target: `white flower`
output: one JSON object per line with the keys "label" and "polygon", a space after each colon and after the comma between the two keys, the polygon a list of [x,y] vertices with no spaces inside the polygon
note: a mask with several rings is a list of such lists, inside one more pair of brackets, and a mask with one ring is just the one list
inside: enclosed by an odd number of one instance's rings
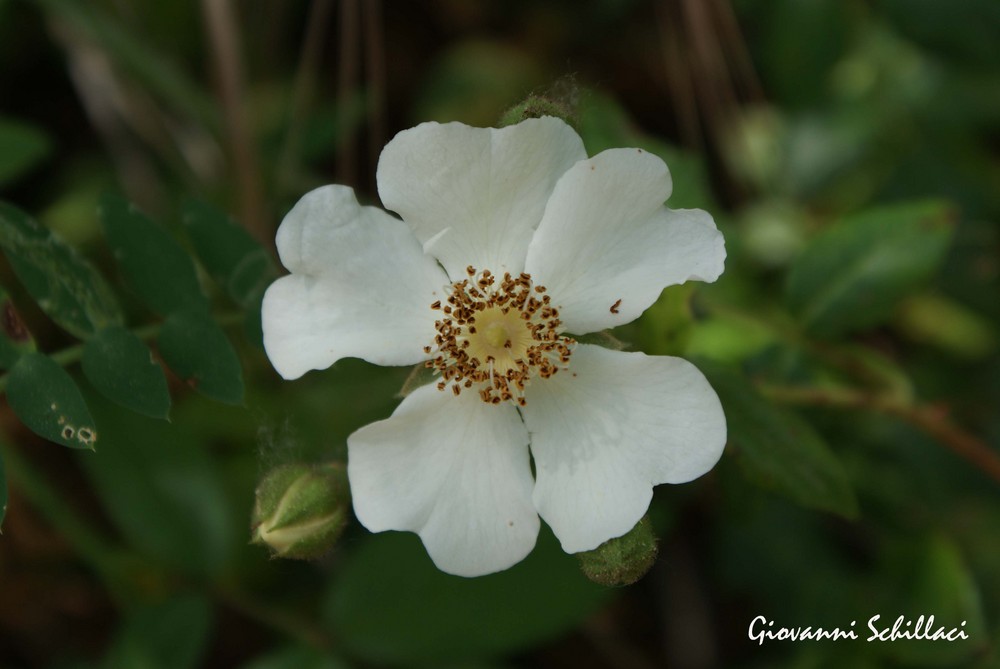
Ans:
{"label": "white flower", "polygon": [[442,382],[419,388],[403,400],[390,418],[364,427],[348,438],[348,470],[356,516],[370,531],[403,530],[417,532],[440,570],[471,577],[502,570],[520,561],[533,548],[542,516],[568,552],[586,551],[630,530],[647,511],[654,484],[687,482],[705,473],[719,460],[726,438],[725,420],[718,398],[702,374],[687,361],[576,343],[569,338],[634,321],[669,286],[691,280],[714,281],[722,272],[725,255],[722,237],[706,211],[666,209],[672,181],[664,161],[639,149],[613,149],[588,158],[578,134],[560,120],[542,117],[498,130],[429,122],[399,133],[382,151],[376,175],[381,199],[402,221],[376,208],[360,206],[350,188],[329,185],[306,194],[283,220],[276,238],[281,261],[292,273],[273,283],[263,303],[264,345],[272,364],[288,380],[351,355],[383,366],[430,362],[442,375]]}

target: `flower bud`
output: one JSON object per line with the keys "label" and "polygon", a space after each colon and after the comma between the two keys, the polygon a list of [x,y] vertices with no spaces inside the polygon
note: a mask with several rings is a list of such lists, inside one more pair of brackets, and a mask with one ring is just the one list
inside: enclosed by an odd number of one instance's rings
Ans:
{"label": "flower bud", "polygon": [[268,473],[258,486],[252,524],[252,542],[270,547],[276,557],[299,559],[315,559],[321,557],[331,549],[346,525],[350,500],[350,491],[343,463],[329,463],[318,465],[294,464],[281,466]]}
{"label": "flower bud", "polygon": [[619,586],[630,585],[641,579],[652,567],[658,554],[657,541],[647,517],[643,517],[635,527],[624,535],[608,540],[595,549],[578,554],[582,571],[591,581],[608,586]]}

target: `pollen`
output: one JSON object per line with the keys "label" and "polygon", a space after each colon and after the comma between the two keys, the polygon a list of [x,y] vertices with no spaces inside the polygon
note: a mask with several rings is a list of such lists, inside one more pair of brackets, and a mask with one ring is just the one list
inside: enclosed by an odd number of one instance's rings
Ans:
{"label": "pollen", "polygon": [[483,401],[490,404],[509,402],[525,406],[524,389],[535,378],[547,379],[568,365],[575,341],[562,335],[562,322],[544,286],[534,285],[529,274],[494,276],[490,270],[477,271],[471,266],[466,269],[469,277],[446,288],[446,307],[439,300],[430,305],[433,310],[442,311],[441,318],[435,322],[436,333],[433,346],[423,349],[433,357],[425,364],[440,375],[438,390],[450,389],[456,396],[466,389],[475,389]]}

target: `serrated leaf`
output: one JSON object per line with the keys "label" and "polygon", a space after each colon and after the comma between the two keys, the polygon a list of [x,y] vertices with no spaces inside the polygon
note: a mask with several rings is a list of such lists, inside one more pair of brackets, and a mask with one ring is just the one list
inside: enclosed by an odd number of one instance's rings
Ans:
{"label": "serrated leaf", "polygon": [[385,533],[364,538],[336,573],[325,607],[325,620],[346,649],[374,664],[397,664],[439,666],[462,659],[479,659],[515,652],[572,629],[606,601],[612,591],[590,582],[580,572],[574,557],[562,552],[550,531],[543,529],[536,547],[525,560],[507,571],[471,579],[448,575],[435,568],[417,536],[407,533]]}
{"label": "serrated leaf", "polygon": [[171,402],[166,380],[162,368],[153,358],[150,350],[136,335],[122,327],[114,327],[103,330],[87,342],[83,350],[82,365],[84,373],[93,386],[107,398],[129,409],[151,417],[164,419],[168,417]]}
{"label": "serrated leaf", "polygon": [[721,400],[727,420],[731,453],[748,480],[763,488],[782,494],[801,506],[829,511],[848,518],[856,517],[858,510],[854,489],[842,464],[816,431],[798,415],[774,405],[762,396],[740,375],[719,365],[699,361],[698,366],[705,374]]}
{"label": "serrated leaf", "polygon": [[814,238],[793,264],[789,273],[786,294],[788,305],[811,333],[830,338],[879,324],[889,317],[897,303],[928,280],[942,262],[951,238],[952,214],[947,204],[933,201],[901,204],[866,211],[842,220]]}
{"label": "serrated leaf", "polygon": [[33,125],[9,118],[0,118],[0,186],[12,181],[29,171],[51,152],[51,142],[46,134]]}
{"label": "serrated leaf", "polygon": [[241,365],[235,351],[223,332],[207,313],[194,310],[186,310],[172,313],[164,323],[158,339],[160,353],[167,365],[183,380],[201,394],[216,400],[232,404],[242,404],[244,390]]}
{"label": "serrated leaf", "polygon": [[75,336],[84,339],[106,327],[123,323],[121,313],[113,293],[96,269],[73,249],[21,210],[0,201],[0,244],[16,275],[44,312],[61,327]]}
{"label": "serrated leaf", "polygon": [[11,369],[16,362],[22,355],[36,350],[36,344],[30,332],[21,319],[6,290],[0,287],[0,369]]}
{"label": "serrated leaf", "polygon": [[184,207],[183,220],[200,261],[212,276],[235,302],[245,307],[250,305],[261,295],[276,273],[269,253],[244,230],[225,214],[209,204],[198,201],[188,201]]}
{"label": "serrated leaf", "polygon": [[180,309],[204,307],[207,303],[198,280],[193,261],[189,255],[166,229],[152,221],[124,199],[113,195],[102,197],[99,214],[107,239],[127,283],[149,309],[164,316]]}
{"label": "serrated leaf", "polygon": [[66,371],[49,357],[39,353],[29,353],[22,356],[9,373],[7,387],[8,401],[13,411],[26,426],[38,435],[56,443],[73,448],[93,448],[98,436],[94,421],[77,385]]}

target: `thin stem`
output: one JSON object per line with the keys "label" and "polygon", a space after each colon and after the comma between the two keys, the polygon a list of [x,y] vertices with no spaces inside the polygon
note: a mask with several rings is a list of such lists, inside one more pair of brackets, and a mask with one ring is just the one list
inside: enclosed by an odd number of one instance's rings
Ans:
{"label": "thin stem", "polygon": [[863,391],[843,388],[831,389],[780,386],[766,384],[758,387],[763,394],[772,399],[787,404],[836,408],[863,409],[896,417],[916,427],[995,480],[1000,483],[1000,455],[984,441],[966,431],[951,421],[945,410],[938,406],[913,404],[894,398]]}
{"label": "thin stem", "polygon": [[[386,73],[384,37],[383,33],[381,0],[367,0],[362,6],[363,10],[367,76],[369,160],[371,165],[377,165],[380,153],[385,143],[386,127]],[[370,192],[377,193],[377,185],[374,180],[374,171],[371,171],[372,181],[370,185]]]}
{"label": "thin stem", "polygon": [[337,136],[338,146],[336,159],[337,181],[344,184],[357,186],[356,169],[357,143],[355,133],[352,129],[352,117],[358,81],[360,48],[358,35],[360,26],[359,9],[357,0],[341,0],[340,7],[339,55],[337,93],[337,115],[338,121]]}
{"label": "thin stem", "polygon": [[[80,361],[85,347],[85,343],[78,343],[56,352],[49,354],[50,358],[61,366],[66,367]],[[147,341],[157,336],[162,328],[163,323],[154,323],[132,330],[133,334],[137,336],[140,340]],[[228,312],[216,316],[216,322],[221,326],[226,327],[241,323],[244,316],[241,312]],[[0,394],[5,392],[9,377],[9,373],[0,376]]]}
{"label": "thin stem", "polygon": [[226,122],[232,162],[239,188],[241,220],[249,232],[266,247],[271,248],[273,241],[267,227],[266,207],[263,195],[263,187],[255,143],[245,113],[246,105],[244,93],[243,71],[238,32],[234,13],[230,0],[202,0],[202,6],[218,79],[221,102]]}
{"label": "thin stem", "polygon": [[288,128],[278,163],[278,173],[283,183],[291,183],[298,168],[300,146],[304,123],[311,105],[320,64],[324,39],[332,13],[333,5],[332,0],[313,0],[306,23],[306,31],[294,81],[290,107]]}

